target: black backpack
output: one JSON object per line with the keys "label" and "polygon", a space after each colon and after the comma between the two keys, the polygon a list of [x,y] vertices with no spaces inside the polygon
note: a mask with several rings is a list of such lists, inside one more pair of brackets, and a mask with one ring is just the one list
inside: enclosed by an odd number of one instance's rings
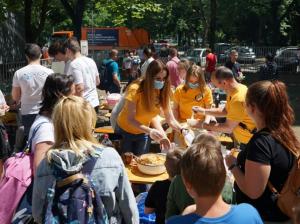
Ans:
{"label": "black backpack", "polygon": [[112,77],[112,76],[108,74],[108,65],[112,63],[113,62],[115,61],[110,61],[106,63],[103,63],[101,67],[103,68],[100,70],[104,71],[100,73],[100,80],[99,89],[102,90],[108,91],[109,88],[113,82]]}
{"label": "black backpack", "polygon": [[12,153],[11,148],[9,142],[8,135],[5,127],[3,123],[0,120],[0,159],[4,159],[8,158],[11,154]]}

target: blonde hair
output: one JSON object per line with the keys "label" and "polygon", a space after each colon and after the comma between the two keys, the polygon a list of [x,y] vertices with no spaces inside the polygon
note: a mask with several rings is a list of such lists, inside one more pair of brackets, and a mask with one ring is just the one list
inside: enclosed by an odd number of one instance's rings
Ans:
{"label": "blonde hair", "polygon": [[205,77],[204,79],[204,74],[201,67],[194,64],[190,66],[187,72],[185,86],[184,85],[184,90],[187,91],[190,87],[188,85],[189,80],[191,76],[194,76],[198,78],[199,87],[202,93],[203,93],[206,86]]}
{"label": "blonde hair", "polygon": [[54,132],[55,142],[51,149],[49,150],[47,155],[49,161],[50,157],[51,151],[56,150],[71,149],[78,155],[83,157],[84,155],[83,150],[93,150],[93,146],[100,144],[97,141],[93,136],[92,132],[95,126],[96,122],[96,114],[93,107],[87,102],[83,98],[75,96],[68,96],[61,99],[54,108],[53,112],[52,117],[54,128]]}

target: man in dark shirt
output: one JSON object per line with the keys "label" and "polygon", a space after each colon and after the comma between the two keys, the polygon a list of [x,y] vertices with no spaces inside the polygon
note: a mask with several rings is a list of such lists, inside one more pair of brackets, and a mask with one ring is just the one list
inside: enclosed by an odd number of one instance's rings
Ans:
{"label": "man in dark shirt", "polygon": [[259,78],[261,81],[264,80],[278,80],[279,77],[277,67],[276,61],[275,63],[273,54],[269,53],[265,56],[266,62],[266,63],[260,67]]}
{"label": "man in dark shirt", "polygon": [[236,50],[232,50],[230,53],[230,60],[225,63],[225,67],[230,68],[228,69],[232,70],[233,74],[235,78],[238,82],[241,82],[243,78],[243,75],[241,71],[241,67],[239,63],[237,62],[238,56],[238,52]]}

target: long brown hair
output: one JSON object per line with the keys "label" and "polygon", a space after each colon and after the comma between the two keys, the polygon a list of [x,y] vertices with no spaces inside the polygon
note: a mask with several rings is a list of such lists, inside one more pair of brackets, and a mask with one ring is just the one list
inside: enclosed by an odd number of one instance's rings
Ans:
{"label": "long brown hair", "polygon": [[159,99],[159,103],[163,109],[165,109],[169,106],[170,100],[171,89],[170,87],[169,72],[165,64],[160,60],[153,60],[149,65],[146,71],[146,73],[141,82],[140,89],[142,92],[144,96],[144,102],[147,109],[151,110],[155,105],[156,100],[155,97],[154,90],[153,92],[154,86],[154,82],[156,75],[162,71],[166,71],[167,75],[164,81],[164,87],[160,90]]}
{"label": "long brown hair", "polygon": [[264,119],[266,126],[269,130],[272,136],[283,145],[293,153],[299,156],[300,148],[300,143],[291,127],[295,120],[294,116],[294,112],[289,103],[288,96],[286,91],[286,87],[284,83],[279,81],[261,81],[253,84],[249,87],[246,97],[246,103],[249,105],[256,106],[260,112],[264,115]]}
{"label": "long brown hair", "polygon": [[186,91],[190,88],[188,84],[189,80],[191,76],[194,76],[198,78],[199,87],[198,88],[202,91],[200,92],[204,93],[204,91],[206,84],[203,71],[202,71],[201,67],[194,64],[192,65],[191,65],[187,71],[186,79],[184,87],[185,92]]}

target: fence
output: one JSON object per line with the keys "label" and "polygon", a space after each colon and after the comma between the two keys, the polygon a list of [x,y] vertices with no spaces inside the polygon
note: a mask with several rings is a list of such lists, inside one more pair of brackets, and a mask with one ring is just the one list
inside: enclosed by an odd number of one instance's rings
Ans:
{"label": "fence", "polygon": [[[244,46],[236,48],[239,54],[238,62],[241,64],[242,71],[245,73],[255,73],[259,72],[260,68],[265,62],[265,56],[269,53],[275,55],[275,61],[277,64],[279,73],[290,73],[292,74],[300,72],[300,47],[251,47],[247,47]],[[0,63],[0,89],[5,93],[9,93],[11,90],[11,85],[13,76],[16,70],[26,65],[26,61],[19,61],[15,62],[4,62]],[[228,45],[225,49],[223,45],[215,49],[215,53],[218,59],[218,66],[223,65],[225,61],[229,59],[230,49]],[[192,54],[193,48],[178,48],[181,52],[181,58],[187,58],[190,60],[201,61],[205,60],[205,51],[201,53],[197,59],[194,54]],[[98,67],[100,69],[103,59],[107,58],[109,51],[90,51],[90,55],[95,61]],[[41,64],[47,67],[51,67],[52,59],[41,59]],[[118,62],[120,69],[122,64],[122,57],[125,51],[120,51],[120,56]],[[161,58],[163,62],[167,62],[168,58],[165,57]]]}

